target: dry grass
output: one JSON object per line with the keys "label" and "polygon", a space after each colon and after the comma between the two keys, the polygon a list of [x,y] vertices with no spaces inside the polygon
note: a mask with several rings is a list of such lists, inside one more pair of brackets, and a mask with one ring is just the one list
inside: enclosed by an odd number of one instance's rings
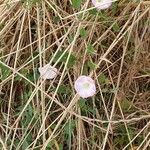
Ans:
{"label": "dry grass", "polygon": [[[45,0],[41,1],[35,0],[14,0],[10,1],[6,0],[1,0],[0,3],[0,111],[0,149],[5,150],[40,150],[103,150],[150,150],[150,46],[150,1],[132,1],[124,0],[116,1],[110,9],[98,13],[93,7],[90,0],[84,0],[79,8],[74,8],[71,4],[71,0]],[[74,91],[74,82],[80,74],[90,75],[96,81],[97,89],[97,94],[93,97],[86,100],[80,98]],[[49,62],[60,70],[58,77],[52,80],[42,80],[39,76],[38,68]]]}

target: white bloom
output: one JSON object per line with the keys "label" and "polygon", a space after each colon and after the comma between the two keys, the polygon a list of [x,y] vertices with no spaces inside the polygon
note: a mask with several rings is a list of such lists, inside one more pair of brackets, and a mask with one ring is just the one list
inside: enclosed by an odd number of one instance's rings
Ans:
{"label": "white bloom", "polygon": [[50,64],[46,64],[45,66],[38,68],[39,71],[42,78],[46,80],[47,79],[52,79],[56,77],[57,75],[57,69],[56,68],[51,66]]}
{"label": "white bloom", "polygon": [[107,9],[108,8],[112,5],[112,0],[92,0],[93,5],[99,10]]}
{"label": "white bloom", "polygon": [[83,98],[87,98],[93,96],[96,92],[96,88],[94,80],[90,77],[88,76],[80,76],[75,82],[75,89],[79,95],[80,96]]}

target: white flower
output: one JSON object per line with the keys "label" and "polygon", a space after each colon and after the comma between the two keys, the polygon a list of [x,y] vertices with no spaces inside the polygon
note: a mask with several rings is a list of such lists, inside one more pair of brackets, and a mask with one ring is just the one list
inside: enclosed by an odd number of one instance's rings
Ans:
{"label": "white flower", "polygon": [[92,0],[93,5],[99,10],[107,9],[108,8],[112,5],[112,0]]}
{"label": "white flower", "polygon": [[75,85],[74,85],[76,92],[77,90],[78,95],[82,97],[83,98],[87,98],[93,96],[96,92],[96,88],[94,80],[90,77],[88,76],[81,76],[75,81]]}
{"label": "white flower", "polygon": [[45,66],[38,68],[39,71],[42,78],[46,80],[47,79],[52,79],[56,77],[57,75],[57,68],[53,67],[49,64],[46,64]]}

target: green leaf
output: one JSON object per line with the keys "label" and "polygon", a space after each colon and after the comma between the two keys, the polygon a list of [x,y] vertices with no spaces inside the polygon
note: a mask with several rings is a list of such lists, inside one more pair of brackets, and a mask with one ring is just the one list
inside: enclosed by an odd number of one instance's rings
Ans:
{"label": "green leaf", "polygon": [[89,13],[92,15],[97,15],[97,13],[98,13],[96,9],[91,9],[93,10],[89,10]]}
{"label": "green leaf", "polygon": [[[69,53],[67,52],[65,54],[63,54],[63,51],[60,51],[56,54],[55,58],[53,60],[54,63],[57,62],[57,61],[60,58],[60,61],[59,62],[66,63],[67,57],[68,57]],[[70,56],[67,67],[69,67],[69,68],[72,67],[75,63],[76,62],[76,57],[72,54]],[[63,55],[63,56],[62,56]],[[61,57],[61,58],[60,57]]]}
{"label": "green leaf", "polygon": [[[34,114],[34,112],[32,111],[34,111],[31,105],[29,104],[25,111],[23,115],[22,125],[23,127],[27,127],[31,120]],[[21,111],[21,110],[20,109],[20,111]]]}
{"label": "green leaf", "polygon": [[87,36],[87,31],[83,28],[81,28],[80,31],[80,35],[82,38],[86,38]]}
{"label": "green leaf", "polygon": [[69,148],[67,149],[70,149],[72,140],[72,134],[75,128],[76,124],[75,125],[75,120],[71,120],[71,119],[65,124],[64,131],[64,137]]}
{"label": "green leaf", "polygon": [[80,8],[82,1],[83,0],[72,0],[72,6],[77,9]]}
{"label": "green leaf", "polygon": [[28,136],[27,134],[26,139],[24,139],[24,141],[22,145],[22,149],[26,149],[32,142],[32,137],[31,133],[28,134],[27,132]]}
{"label": "green leaf", "polygon": [[98,76],[98,81],[100,84],[104,84],[109,85],[110,83],[110,81],[105,74],[101,73],[99,77]]}
{"label": "green leaf", "polygon": [[3,80],[7,78],[11,73],[11,70],[2,64],[0,62],[0,79]]}
{"label": "green leaf", "polygon": [[75,127],[75,121],[73,120],[69,120],[69,122],[67,122],[64,128],[64,131],[66,135],[70,135],[73,131]]}
{"label": "green leaf", "polygon": [[98,78],[99,83],[101,84],[106,83],[106,80],[107,78],[102,72]]}
{"label": "green leaf", "polygon": [[131,104],[127,99],[123,99],[120,103],[121,106],[123,110],[128,110],[130,108]]}
{"label": "green leaf", "polygon": [[40,3],[42,1],[38,0],[21,0],[21,1],[25,7],[31,8],[33,6],[37,3]]}
{"label": "green leaf", "polygon": [[[24,76],[26,77],[28,73],[28,69],[24,68],[21,70],[20,69],[20,73]],[[19,81],[23,78],[21,76],[17,74],[15,78],[15,81]]]}
{"label": "green leaf", "polygon": [[88,63],[88,67],[92,70],[96,69],[97,68],[97,64],[96,64],[91,61],[86,62]]}
{"label": "green leaf", "polygon": [[62,94],[70,94],[71,92],[71,87],[67,85],[60,85],[58,89],[57,93]]}
{"label": "green leaf", "polygon": [[91,113],[95,114],[96,112],[97,111],[90,106],[91,105],[86,104],[86,100],[81,98],[79,101],[79,106],[82,112],[85,113]]}
{"label": "green leaf", "polygon": [[51,150],[52,148],[53,146],[54,148],[54,140],[53,140],[49,142],[46,148],[46,150]]}
{"label": "green leaf", "polygon": [[79,106],[81,109],[85,107],[86,106],[85,101],[86,100],[81,98],[79,102]]}
{"label": "green leaf", "polygon": [[95,54],[95,51],[93,46],[91,45],[93,44],[88,44],[87,47],[87,53],[90,54]]}
{"label": "green leaf", "polygon": [[74,39],[75,38],[71,35],[69,35],[69,43],[73,43],[72,42]]}
{"label": "green leaf", "polygon": [[[33,82],[34,80],[37,81],[40,76],[37,69],[35,69],[33,73],[33,71],[28,73],[26,76],[29,80]],[[34,72],[35,74],[35,80],[34,77]]]}
{"label": "green leaf", "polygon": [[120,27],[119,27],[118,23],[116,23],[113,25],[113,29],[115,32],[119,32],[120,31]]}
{"label": "green leaf", "polygon": [[4,28],[5,24],[4,23],[0,23],[0,31]]}
{"label": "green leaf", "polygon": [[54,23],[56,23],[56,24],[60,21],[60,17],[58,16],[54,16],[53,19]]}

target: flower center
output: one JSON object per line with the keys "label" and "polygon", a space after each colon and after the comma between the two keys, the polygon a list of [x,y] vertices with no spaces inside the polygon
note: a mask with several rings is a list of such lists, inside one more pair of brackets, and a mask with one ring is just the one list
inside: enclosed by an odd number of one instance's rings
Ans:
{"label": "flower center", "polygon": [[84,83],[83,86],[84,89],[88,89],[90,85],[89,83]]}

